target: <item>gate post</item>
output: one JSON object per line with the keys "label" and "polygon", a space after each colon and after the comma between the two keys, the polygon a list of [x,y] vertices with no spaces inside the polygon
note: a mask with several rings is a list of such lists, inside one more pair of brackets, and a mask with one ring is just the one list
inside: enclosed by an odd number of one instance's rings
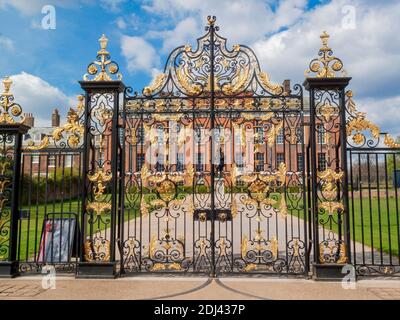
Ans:
{"label": "gate post", "polygon": [[17,119],[22,113],[22,107],[14,102],[14,97],[10,90],[12,82],[8,77],[3,80],[4,90],[0,97],[0,105],[1,109],[0,122],[0,277],[15,277],[18,273],[17,246],[18,236],[17,232],[18,228],[19,213],[18,202],[20,187],[21,165],[21,153],[22,135],[28,131],[29,127],[23,124],[25,118]]}
{"label": "gate post", "polygon": [[108,39],[103,35],[99,40],[101,49],[98,51],[96,60],[89,65],[84,79],[80,84],[86,95],[84,122],[83,179],[80,246],[80,260],[77,273],[78,277],[112,278],[116,276],[116,232],[118,205],[118,189],[119,169],[118,156],[120,152],[119,122],[119,98],[125,87],[121,80],[117,63],[111,60],[107,47]]}
{"label": "gate post", "polygon": [[322,45],[317,58],[311,61],[308,73],[314,73],[313,77],[307,77],[303,85],[310,93],[310,128],[309,139],[311,147],[310,163],[311,167],[311,200],[313,235],[313,268],[314,278],[318,280],[338,280],[343,278],[342,269],[344,264],[350,263],[350,239],[348,189],[346,145],[346,125],[345,90],[351,78],[336,74],[343,69],[342,61],[334,56],[332,50],[328,46],[329,35],[325,32],[321,35]]}

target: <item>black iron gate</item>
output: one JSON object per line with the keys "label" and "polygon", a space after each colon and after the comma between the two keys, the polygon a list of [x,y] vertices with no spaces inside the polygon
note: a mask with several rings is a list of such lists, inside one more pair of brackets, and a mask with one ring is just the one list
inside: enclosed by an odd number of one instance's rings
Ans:
{"label": "black iron gate", "polygon": [[163,73],[156,77],[152,85],[144,89],[142,93],[126,97],[122,114],[124,132],[122,158],[124,208],[120,226],[122,243],[121,269],[125,272],[186,271],[215,274],[237,272],[248,272],[305,274],[309,268],[306,254],[305,177],[303,99],[301,86],[295,85],[294,89],[271,83],[267,74],[261,71],[256,57],[250,47],[235,45],[232,50],[226,49],[226,40],[216,33],[215,18],[209,17],[206,35],[198,39],[196,51],[187,45],[177,48],[170,54]]}
{"label": "black iron gate", "polygon": [[78,106],[69,111],[66,123],[44,133],[41,142],[29,143],[36,131],[25,125],[21,106],[14,102],[9,77],[3,80],[4,90],[0,99],[0,276],[42,271],[45,265],[56,266],[56,270],[87,277],[113,277],[121,274],[146,272],[201,273],[214,276],[224,274],[292,274],[326,279],[341,278],[343,266],[353,265],[358,275],[400,275],[399,187],[400,183],[400,144],[357,111],[351,92],[346,90],[351,78],[338,74],[343,68],[343,62],[334,56],[328,44],[329,34],[321,34],[322,45],[317,58],[311,61],[304,86],[311,97],[303,101],[302,85],[290,86],[288,79],[281,85],[272,83],[266,73],[262,72],[254,52],[246,46],[237,45],[227,49],[227,40],[219,35],[214,17],[208,17],[207,33],[197,40],[197,49],[187,45],[176,48],[169,56],[163,73],[139,94],[122,84],[118,65],[110,59],[105,35],[100,38],[100,50],[80,83],[86,96],[79,96]]}
{"label": "black iron gate", "polygon": [[380,128],[367,120],[365,114],[358,111],[355,104],[352,91],[346,91],[346,110],[348,114],[347,125],[347,150],[349,178],[349,209],[351,237],[353,241],[351,249],[352,255],[352,261],[358,275],[367,276],[400,276],[400,221],[399,208],[400,166],[400,144],[393,139],[389,134],[381,132]]}

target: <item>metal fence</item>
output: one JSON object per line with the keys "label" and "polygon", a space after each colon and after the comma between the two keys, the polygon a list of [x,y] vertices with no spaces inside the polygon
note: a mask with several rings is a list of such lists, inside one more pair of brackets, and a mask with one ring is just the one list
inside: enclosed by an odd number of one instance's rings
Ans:
{"label": "metal fence", "polygon": [[[104,34],[100,39],[100,50],[80,83],[85,95],[79,97],[77,106],[69,111],[66,123],[56,128],[37,144],[24,142],[29,129],[24,123],[21,108],[10,91],[11,80],[6,77],[0,101],[3,110],[0,126],[0,274],[6,276],[42,271],[45,266],[55,266],[57,271],[71,273],[79,277],[111,277],[151,272],[176,274],[201,273],[216,276],[231,274],[292,275],[322,279],[341,279],[343,266],[352,265],[359,276],[398,276],[400,271],[398,194],[400,182],[399,144],[389,135],[383,133],[357,109],[348,86],[352,79],[341,74],[343,64],[328,45],[329,35],[321,34],[322,45],[317,57],[310,62],[308,75],[303,85],[275,84],[261,68],[253,51],[246,46],[236,45],[229,49],[225,38],[220,36],[215,17],[208,17],[207,33],[197,40],[197,48],[186,45],[172,51],[161,74],[139,94],[122,83],[118,64],[111,60]],[[303,86],[310,97],[304,100]]]}

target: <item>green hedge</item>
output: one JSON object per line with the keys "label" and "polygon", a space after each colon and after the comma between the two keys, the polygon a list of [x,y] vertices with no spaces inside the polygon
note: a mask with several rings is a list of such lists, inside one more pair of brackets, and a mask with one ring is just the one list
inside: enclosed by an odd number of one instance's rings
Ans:
{"label": "green hedge", "polygon": [[37,203],[42,204],[46,202],[50,202],[73,199],[77,199],[81,191],[80,189],[82,182],[80,178],[78,170],[64,170],[64,176],[61,168],[54,173],[49,173],[47,177],[45,175],[41,176],[35,175],[31,176],[27,174],[23,175],[21,187],[21,199],[22,205],[33,204]]}

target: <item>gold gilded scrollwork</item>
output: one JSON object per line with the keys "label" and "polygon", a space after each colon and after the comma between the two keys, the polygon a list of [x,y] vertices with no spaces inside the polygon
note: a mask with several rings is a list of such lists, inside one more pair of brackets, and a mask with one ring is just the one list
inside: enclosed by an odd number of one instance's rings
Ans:
{"label": "gold gilded scrollwork", "polygon": [[[249,198],[242,200],[242,204],[254,206],[258,208],[262,204],[268,206],[273,206],[277,204],[277,200],[268,197],[271,190],[279,186],[279,185],[284,186],[286,183],[286,179],[287,169],[285,163],[282,162],[274,173],[239,173],[235,167],[233,168],[234,176],[234,183],[238,180],[248,184]],[[279,203],[278,212],[283,219],[287,216],[288,212],[284,193],[281,193],[281,198]],[[235,205],[235,210],[237,213],[237,208]]]}
{"label": "gold gilded scrollwork", "polygon": [[266,72],[258,72],[258,78],[259,78],[262,85],[266,88],[273,94],[277,95],[281,95],[284,91],[284,89],[282,85],[275,84],[271,83],[269,76]]}
{"label": "gold gilded scrollwork", "polygon": [[392,138],[389,134],[385,134],[384,139],[384,144],[389,147],[392,148],[400,148],[400,143],[396,143],[393,137]]}
{"label": "gold gilded scrollwork", "polygon": [[112,173],[105,172],[103,168],[99,169],[95,173],[87,175],[89,181],[94,183],[93,188],[93,192],[95,201],[89,202],[86,207],[88,211],[89,210],[95,211],[97,215],[102,215],[102,214],[111,210],[111,204],[107,202],[101,201],[102,196],[104,193],[107,184],[112,178]]}
{"label": "gold gilded scrollwork", "polygon": [[94,182],[95,184],[93,188],[94,192],[95,198],[99,198],[104,193],[105,189],[105,184],[110,181],[111,181],[112,177],[112,173],[107,172],[102,168],[103,169],[99,169],[93,174],[88,174],[88,178],[90,182]]}
{"label": "gold gilded scrollwork", "polygon": [[333,117],[338,115],[339,113],[339,108],[336,106],[331,105],[329,102],[327,102],[321,106],[317,109],[317,113],[319,113],[323,118],[325,122],[330,122]]}
{"label": "gold gilded scrollwork", "polygon": [[338,194],[338,189],[337,184],[341,182],[344,174],[344,172],[342,171],[337,172],[329,168],[321,172],[318,172],[318,178],[321,180],[320,183],[322,187],[321,190],[323,197],[327,200],[319,204],[319,208],[324,209],[329,215],[333,215],[336,212],[343,212],[344,208],[343,203],[336,201]]}
{"label": "gold gilded scrollwork", "polygon": [[110,261],[110,244],[109,240],[105,239],[99,235],[96,235],[94,239],[92,240],[86,240],[84,246],[84,255],[85,261],[90,262],[96,261],[97,262],[106,262]]}
{"label": "gold gilded scrollwork", "polygon": [[348,262],[348,259],[346,251],[346,245],[344,242],[334,239],[333,232],[329,232],[328,238],[319,244],[319,260],[321,264],[328,263],[333,263],[344,264]]}
{"label": "gold gilded scrollwork", "polygon": [[366,138],[364,132],[362,131],[369,130],[373,138],[378,139],[380,135],[380,128],[366,119],[366,114],[362,112],[358,112],[355,103],[353,99],[353,93],[350,89],[346,93],[347,102],[346,100],[346,110],[350,113],[351,117],[347,122],[346,127],[346,133],[348,137],[353,135],[352,139],[355,144],[360,145],[364,143]]}
{"label": "gold gilded scrollwork", "polygon": [[[82,95],[77,96],[78,102],[76,109],[70,108],[67,117],[67,123],[57,128],[52,132],[51,136],[54,142],[59,142],[64,138],[64,134],[68,135],[66,139],[69,146],[73,148],[77,147],[81,144],[84,132],[84,128],[83,124],[79,122],[79,120],[84,110],[84,96]],[[40,150],[47,148],[50,144],[50,136],[45,136],[38,145],[35,145],[33,141],[29,141],[26,150],[31,150],[35,151]]]}
{"label": "gold gilded scrollwork", "polygon": [[150,96],[155,92],[161,89],[167,76],[166,74],[162,73],[158,75],[154,78],[154,79],[150,86],[145,87],[143,90],[143,94],[146,96]]}
{"label": "gold gilded scrollwork", "polygon": [[345,71],[343,69],[343,64],[341,60],[333,55],[333,51],[328,45],[329,36],[325,30],[320,37],[322,42],[322,46],[319,50],[319,58],[315,58],[310,62],[310,66],[308,70],[306,70],[305,75],[309,76],[310,73],[314,73],[316,78],[333,78],[337,77],[337,72],[342,71],[342,74],[345,75]]}
{"label": "gold gilded scrollwork", "polygon": [[71,109],[68,113],[67,119],[67,123],[65,125],[54,130],[52,135],[55,142],[60,141],[63,137],[64,132],[68,134],[68,139],[67,137],[68,144],[72,147],[76,147],[80,144],[84,131],[83,125],[79,123],[80,116],[75,110]]}
{"label": "gold gilded scrollwork", "polygon": [[237,68],[235,74],[231,76],[233,77],[231,78],[235,79],[233,83],[229,83],[223,86],[222,87],[224,93],[228,95],[231,95],[236,94],[244,90],[245,86],[249,79],[250,70],[250,66],[248,65],[249,66],[239,65],[241,66]]}
{"label": "gold gilded scrollwork", "polygon": [[202,89],[200,85],[192,83],[192,80],[190,79],[189,72],[187,68],[187,64],[185,64],[176,69],[176,74],[178,81],[180,85],[184,90],[187,93],[191,95],[197,95],[201,93]]}
{"label": "gold gilded scrollwork", "polygon": [[[370,130],[372,136],[376,139],[378,139],[380,134],[380,128],[376,125],[375,125],[365,118],[365,114],[360,114],[358,117],[351,120],[347,123],[347,135],[348,137],[352,135],[353,135],[353,139],[353,141],[357,144],[362,144],[365,140],[365,135],[361,132],[365,130]],[[355,132],[354,136],[353,134]]]}
{"label": "gold gilded scrollwork", "polygon": [[47,148],[50,144],[50,138],[47,136],[43,138],[39,144],[40,145],[35,146],[34,141],[29,141],[28,144],[27,150],[31,150],[35,151],[40,150]]}
{"label": "gold gilded scrollwork", "polygon": [[[353,99],[353,93],[350,89],[346,93],[346,108],[351,116],[346,125],[346,132],[348,137],[352,136],[352,140],[356,145],[360,145],[364,143],[366,139],[366,137],[363,131],[368,130],[370,131],[371,135],[374,139],[378,139],[381,135],[381,131],[379,126],[374,124],[370,121],[366,119],[366,114],[358,111],[355,103]],[[393,137],[385,133],[383,142],[387,147],[392,148],[400,148],[400,143],[396,143]]]}
{"label": "gold gilded scrollwork", "polygon": [[[7,185],[10,184],[11,180],[7,178],[1,178],[4,179],[0,181],[0,218],[3,211],[5,203],[11,199],[8,199],[4,194],[4,192]],[[0,220],[0,224],[1,226],[1,222]]]}
{"label": "gold gilded scrollwork", "polygon": [[[22,107],[18,104],[14,102],[14,95],[10,91],[11,86],[13,81],[9,77],[5,77],[2,82],[4,87],[4,91],[0,96],[0,106],[1,110],[0,119],[0,123],[13,124],[23,124],[25,120],[25,116],[21,116],[22,112]],[[15,119],[16,117],[20,117],[19,121]]]}

